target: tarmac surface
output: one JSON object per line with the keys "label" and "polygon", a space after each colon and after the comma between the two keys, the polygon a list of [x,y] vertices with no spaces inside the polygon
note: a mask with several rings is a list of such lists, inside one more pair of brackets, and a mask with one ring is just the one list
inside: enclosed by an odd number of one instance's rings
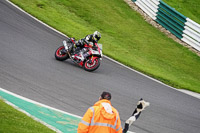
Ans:
{"label": "tarmac surface", "polygon": [[93,72],[87,72],[69,60],[62,62],[55,60],[54,55],[55,50],[61,45],[65,37],[58,33],[50,29],[14,7],[4,0],[0,0],[0,87],[17,94],[41,103],[82,117],[86,110],[96,102],[103,91],[110,91],[112,95],[112,104],[119,112],[123,126],[126,119],[132,114],[133,110],[136,106],[138,100],[142,98],[151,103],[150,107],[147,107],[145,111],[143,111],[140,117],[130,128],[130,130],[139,133],[198,133],[200,130],[200,99],[191,96],[178,91],[140,74],[124,67],[106,58],[103,59],[99,68]]}

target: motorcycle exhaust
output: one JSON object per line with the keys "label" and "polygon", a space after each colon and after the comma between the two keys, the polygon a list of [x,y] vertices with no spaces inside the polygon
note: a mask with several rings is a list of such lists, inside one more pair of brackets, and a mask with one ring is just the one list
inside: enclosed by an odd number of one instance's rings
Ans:
{"label": "motorcycle exhaust", "polygon": [[67,51],[68,51],[69,48],[65,40],[64,39],[63,44],[64,46]]}
{"label": "motorcycle exhaust", "polygon": [[64,39],[63,44],[70,58],[73,62],[78,64],[72,57],[69,51],[69,48],[66,41]]}

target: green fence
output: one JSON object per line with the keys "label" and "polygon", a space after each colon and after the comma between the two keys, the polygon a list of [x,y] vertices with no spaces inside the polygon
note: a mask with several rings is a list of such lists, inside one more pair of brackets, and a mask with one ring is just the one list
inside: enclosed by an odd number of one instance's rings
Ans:
{"label": "green fence", "polygon": [[182,36],[186,20],[186,17],[181,14],[171,7],[167,5],[167,4],[162,1],[160,1],[159,7],[158,9],[156,22],[158,22],[160,24],[169,31],[180,39],[183,37],[184,36]]}
{"label": "green fence", "polygon": [[180,13],[176,11],[176,10],[165,3],[161,0],[131,0],[138,6],[154,20],[161,25],[166,29],[176,36],[178,38],[190,45],[194,48],[200,51],[200,25],[197,23],[186,17]]}

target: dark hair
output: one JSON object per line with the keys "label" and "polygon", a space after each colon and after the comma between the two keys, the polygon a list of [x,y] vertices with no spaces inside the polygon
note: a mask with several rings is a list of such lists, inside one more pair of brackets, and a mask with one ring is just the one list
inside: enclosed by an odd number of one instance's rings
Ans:
{"label": "dark hair", "polygon": [[101,94],[101,98],[104,99],[111,100],[111,94],[109,92],[105,92],[105,91]]}

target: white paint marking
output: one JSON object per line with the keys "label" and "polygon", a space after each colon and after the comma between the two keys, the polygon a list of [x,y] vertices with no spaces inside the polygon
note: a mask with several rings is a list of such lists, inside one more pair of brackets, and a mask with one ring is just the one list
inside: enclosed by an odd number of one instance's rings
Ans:
{"label": "white paint marking", "polygon": [[[21,96],[11,92],[4,89],[0,88],[0,91],[2,91],[6,93],[21,99],[34,104],[50,109],[61,113],[73,116],[81,119],[83,117],[80,117],[80,116],[69,113],[55,108],[49,106],[38,102],[32,100]],[[28,116],[39,122],[53,130],[59,133],[63,133],[61,131],[50,125],[31,115],[27,112],[21,109],[15,105],[4,99],[3,99],[6,103],[10,105],[16,109],[24,113]],[[134,132],[128,131],[128,133],[136,133]]]}
{"label": "white paint marking", "polygon": [[41,123],[42,124],[54,131],[58,133],[63,133],[61,131],[54,127],[39,119],[31,115],[27,112],[21,109],[8,101],[4,99],[3,99],[5,102],[6,103],[14,108],[19,111],[25,114],[29,117],[30,117],[34,120]]}
{"label": "white paint marking", "polygon": [[[41,120],[36,117],[33,116],[24,110],[23,110],[17,106],[8,101],[2,97],[2,99],[3,101],[17,110],[25,114],[29,117],[30,117],[34,120],[41,123],[42,124],[54,131],[58,133],[63,133],[61,131],[54,127]],[[15,96],[16,94],[9,92],[1,88],[0,89],[0,90],[7,93]],[[0,98],[1,100],[1,96]]]}
{"label": "white paint marking", "polygon": [[59,31],[53,28],[40,20],[36,18],[30,14],[26,12],[22,9],[13,3],[8,0],[6,0],[6,1],[16,8],[24,13],[30,17],[34,19],[45,26],[58,33],[64,36],[64,37],[68,37],[66,35]]}
{"label": "white paint marking", "polygon": [[[124,65],[124,64],[118,62],[104,55],[104,57],[124,67],[139,74],[148,78],[161,84],[171,88],[180,92],[190,95],[199,99],[200,99],[200,94],[198,93],[193,93],[195,92],[189,93],[186,91],[184,91],[180,89],[175,88],[165,84],[162,82],[146,75],[133,69],[129,67]],[[6,0],[6,1],[21,11],[37,21],[42,24],[56,32],[64,36],[64,37],[68,37],[66,35],[59,31],[53,28],[41,21],[36,18],[23,10],[19,7],[8,0]]]}
{"label": "white paint marking", "polygon": [[161,84],[170,88],[178,91],[192,96],[197,98],[200,99],[200,94],[198,93],[192,92],[187,90],[179,89],[175,88],[165,84],[162,82],[153,78],[146,75],[133,69],[129,67],[124,65],[124,64],[118,62],[108,57],[105,57],[108,59],[126,68],[139,74],[152,80]]}
{"label": "white paint marking", "polygon": [[58,109],[51,107],[47,105],[43,104],[40,103],[29,99],[16,94],[1,88],[0,89],[0,90],[6,93],[14,96],[21,99],[34,104],[47,108],[52,110],[57,111],[61,113],[73,116],[79,118],[83,118],[77,115],[72,114]]}

